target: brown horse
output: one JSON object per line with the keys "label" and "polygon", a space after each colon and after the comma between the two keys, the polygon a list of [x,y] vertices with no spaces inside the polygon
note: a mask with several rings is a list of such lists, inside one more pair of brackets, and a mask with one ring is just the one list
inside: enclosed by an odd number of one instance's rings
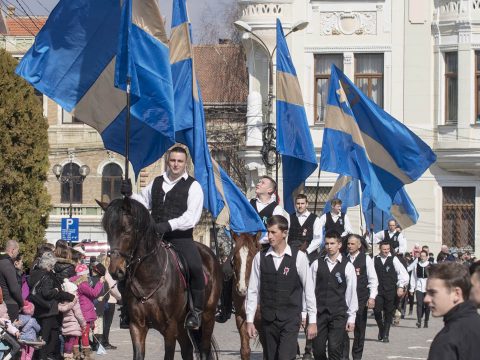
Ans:
{"label": "brown horse", "polygon": [[102,223],[107,235],[110,248],[110,261],[109,271],[114,279],[125,280],[125,289],[122,295],[127,303],[130,319],[130,333],[133,345],[133,360],[143,360],[145,355],[145,342],[148,330],[153,327],[163,335],[165,342],[165,350],[164,359],[174,360],[176,341],[180,343],[182,359],[194,359],[194,342],[196,352],[202,360],[216,358],[216,353],[212,347],[215,312],[221,289],[222,277],[220,266],[211,250],[202,244],[197,244],[203,263],[203,268],[206,275],[205,302],[201,328],[189,334],[183,326],[188,309],[185,283],[179,272],[175,253],[167,243],[158,238],[154,228],[154,223],[147,209],[137,201],[126,198],[114,200],[109,204],[99,203],[105,212]]}
{"label": "brown horse", "polygon": [[[246,360],[250,359],[251,350],[250,345],[250,339],[247,333],[246,326],[245,300],[252,267],[253,259],[260,249],[260,245],[258,242],[260,232],[257,236],[246,233],[240,234],[232,234],[235,242],[235,246],[233,258],[234,278],[234,285],[232,289],[232,296],[235,308],[236,325],[240,335],[241,341],[241,347],[240,352],[242,360]],[[264,348],[265,342],[263,333],[261,330],[261,321],[259,308],[257,308],[254,323],[257,330],[258,330],[260,343]]]}

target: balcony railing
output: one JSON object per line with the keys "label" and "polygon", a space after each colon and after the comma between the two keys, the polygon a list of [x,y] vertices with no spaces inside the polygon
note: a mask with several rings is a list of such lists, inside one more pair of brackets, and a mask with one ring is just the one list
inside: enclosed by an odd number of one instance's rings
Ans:
{"label": "balcony railing", "polygon": [[441,21],[455,20],[461,17],[462,18],[480,19],[480,0],[436,0],[435,3],[435,18]]}
{"label": "balcony railing", "polygon": [[[92,205],[73,205],[72,210],[72,214],[74,217],[83,216],[103,216],[103,211],[100,207]],[[52,213],[51,211],[50,215],[55,216],[60,216],[64,217],[69,216],[69,204],[57,204],[53,206]]]}

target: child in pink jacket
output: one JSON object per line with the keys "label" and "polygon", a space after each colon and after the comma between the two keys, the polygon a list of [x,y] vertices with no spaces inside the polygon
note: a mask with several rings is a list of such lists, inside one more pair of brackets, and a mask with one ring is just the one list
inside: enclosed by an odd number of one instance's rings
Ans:
{"label": "child in pink jacket", "polygon": [[64,359],[67,360],[73,359],[80,360],[79,339],[82,335],[82,331],[86,328],[86,322],[83,316],[78,299],[77,286],[65,278],[62,286],[63,290],[75,296],[75,299],[71,302],[62,302],[58,304],[59,312],[63,313],[62,330],[61,328],[62,334],[65,338],[64,349]]}
{"label": "child in pink jacket", "polygon": [[80,306],[83,316],[86,322],[85,328],[82,332],[81,341],[83,358],[86,360],[90,359],[91,350],[89,344],[89,331],[94,328],[94,323],[97,318],[93,301],[101,294],[105,280],[102,276],[94,287],[90,286],[88,277],[89,271],[87,266],[83,264],[78,264],[76,267],[76,275],[70,279],[78,288],[77,292]]}

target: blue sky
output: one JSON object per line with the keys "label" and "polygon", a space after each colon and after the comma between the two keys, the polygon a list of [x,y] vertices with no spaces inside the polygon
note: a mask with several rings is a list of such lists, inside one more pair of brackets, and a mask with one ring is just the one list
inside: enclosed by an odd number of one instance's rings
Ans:
{"label": "blue sky", "polygon": [[[205,29],[208,28],[211,33],[212,29],[217,37],[229,37],[230,25],[225,23],[225,17],[221,16],[224,12],[237,6],[237,0],[191,0],[187,2],[190,20],[192,24],[192,29],[196,42],[201,39]],[[9,0],[5,3],[10,3],[16,6],[18,15],[24,14],[19,4],[21,4],[29,14],[38,15],[47,15],[50,10],[57,4],[59,0]],[[168,28],[171,16],[171,0],[159,0],[162,15],[167,17]],[[75,1],[73,0],[65,0],[68,1]]]}

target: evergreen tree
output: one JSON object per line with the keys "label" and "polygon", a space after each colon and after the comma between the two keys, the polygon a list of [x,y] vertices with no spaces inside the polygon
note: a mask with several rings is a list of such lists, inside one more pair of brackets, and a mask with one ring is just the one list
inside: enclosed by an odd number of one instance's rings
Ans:
{"label": "evergreen tree", "polygon": [[50,208],[50,199],[45,185],[49,163],[48,158],[48,124],[42,113],[42,107],[31,86],[21,78],[13,73],[18,62],[5,51],[0,49],[0,246],[4,246],[7,239],[19,240],[21,252],[25,255],[26,261],[32,260],[36,250],[37,245],[43,242],[47,225]]}

